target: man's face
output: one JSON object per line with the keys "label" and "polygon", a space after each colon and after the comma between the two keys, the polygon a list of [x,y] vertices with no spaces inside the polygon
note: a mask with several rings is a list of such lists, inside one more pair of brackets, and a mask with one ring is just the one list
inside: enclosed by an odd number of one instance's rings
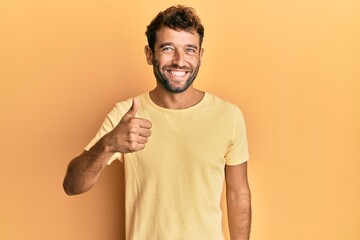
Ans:
{"label": "man's face", "polygon": [[199,42],[199,35],[195,32],[189,32],[181,30],[177,31],[163,26],[157,33],[157,39],[154,48],[154,52],[152,52],[148,46],[145,50],[147,58],[147,62],[153,66],[154,75],[159,83],[168,91],[172,93],[181,93],[188,89],[192,84],[196,77],[199,70],[203,49],[200,49]]}

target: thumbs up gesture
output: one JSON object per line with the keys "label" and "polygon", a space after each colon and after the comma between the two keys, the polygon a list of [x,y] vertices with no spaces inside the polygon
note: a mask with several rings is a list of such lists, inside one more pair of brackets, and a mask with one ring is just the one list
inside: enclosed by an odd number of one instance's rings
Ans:
{"label": "thumbs up gesture", "polygon": [[133,98],[132,105],[126,114],[122,118],[119,123],[112,131],[107,134],[107,145],[110,146],[110,152],[119,152],[124,153],[135,152],[144,149],[145,145],[148,141],[151,134],[151,128],[152,124],[149,120],[135,117],[135,116],[139,109],[139,103],[137,99]]}

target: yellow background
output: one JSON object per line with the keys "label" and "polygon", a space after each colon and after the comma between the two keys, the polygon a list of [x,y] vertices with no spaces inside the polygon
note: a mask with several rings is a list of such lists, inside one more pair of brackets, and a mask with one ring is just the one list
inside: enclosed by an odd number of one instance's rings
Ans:
{"label": "yellow background", "polygon": [[[202,1],[180,1],[196,8],[205,25],[204,56],[196,87],[211,92],[239,105],[243,111],[247,123],[250,150],[249,175],[253,199],[252,240],[360,240],[360,13],[360,3],[356,0],[308,0]],[[146,63],[142,48],[146,43],[145,28],[158,11],[179,2],[171,1],[55,0],[1,0],[0,5],[0,183],[0,239],[9,240],[38,239],[49,240],[123,240],[123,172],[119,161],[106,169],[96,187],[84,195],[69,197],[62,191],[62,182],[66,167],[71,158],[80,153],[96,132],[104,117],[116,102],[149,90],[155,86],[152,70]]]}

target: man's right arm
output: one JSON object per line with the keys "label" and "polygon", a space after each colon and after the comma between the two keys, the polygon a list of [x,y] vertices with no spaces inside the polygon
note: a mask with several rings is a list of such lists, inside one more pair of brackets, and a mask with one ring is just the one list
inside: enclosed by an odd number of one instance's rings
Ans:
{"label": "man's right arm", "polygon": [[83,193],[87,191],[93,187],[96,183],[99,177],[102,170],[107,166],[107,162],[114,153],[108,151],[104,143],[105,142],[105,136],[97,142],[89,151],[85,151],[80,155],[75,158],[69,163],[66,174],[63,184],[64,191],[69,195],[73,195]]}
{"label": "man's right arm", "polygon": [[105,135],[91,148],[75,158],[69,163],[63,185],[65,191],[69,196],[86,192],[94,186],[98,180],[101,172],[107,165],[107,163],[114,153],[118,152],[123,153],[128,153],[142,150],[147,142],[151,134],[151,122],[148,120],[134,117],[139,109],[139,102],[134,97],[133,103],[130,109],[122,118],[117,126],[111,131]]}

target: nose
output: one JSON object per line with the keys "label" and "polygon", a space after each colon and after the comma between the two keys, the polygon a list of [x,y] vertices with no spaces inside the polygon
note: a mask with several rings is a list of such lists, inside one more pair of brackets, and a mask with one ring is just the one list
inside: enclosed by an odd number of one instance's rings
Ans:
{"label": "nose", "polygon": [[185,58],[184,53],[180,52],[182,51],[176,50],[173,57],[173,64],[179,66],[179,67],[183,67],[185,64]]}

